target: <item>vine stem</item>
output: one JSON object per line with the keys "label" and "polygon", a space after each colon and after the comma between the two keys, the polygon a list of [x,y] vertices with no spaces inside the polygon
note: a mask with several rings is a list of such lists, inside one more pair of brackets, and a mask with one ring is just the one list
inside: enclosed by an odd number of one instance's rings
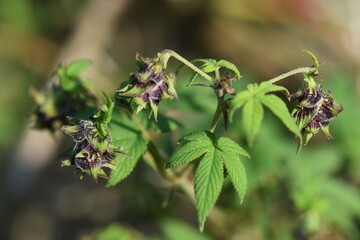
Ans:
{"label": "vine stem", "polygon": [[200,75],[207,80],[211,82],[212,82],[212,77],[204,72],[189,61],[174,51],[172,50],[167,49],[162,51],[159,53],[163,53],[168,54],[168,57],[173,57],[191,69]]}
{"label": "vine stem", "polygon": [[303,68],[298,68],[290,71],[286,73],[280,75],[276,77],[269,80],[266,81],[270,83],[275,83],[290,76],[301,73],[307,73],[316,72],[317,70],[317,68],[315,67],[301,67]]}
{"label": "vine stem", "polygon": [[221,116],[224,106],[224,99],[219,97],[218,96],[217,103],[217,107],[211,123],[208,130],[213,133]]}

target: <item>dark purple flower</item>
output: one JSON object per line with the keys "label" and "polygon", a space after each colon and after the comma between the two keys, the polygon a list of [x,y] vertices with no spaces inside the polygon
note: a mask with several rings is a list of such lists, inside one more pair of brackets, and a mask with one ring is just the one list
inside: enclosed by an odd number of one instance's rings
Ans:
{"label": "dark purple flower", "polygon": [[112,145],[112,139],[108,131],[105,137],[100,135],[94,123],[90,120],[82,120],[76,125],[71,126],[65,125],[60,129],[73,138],[75,144],[70,157],[68,160],[63,161],[63,166],[76,166],[76,172],[81,178],[86,174],[91,175],[96,181],[98,177],[109,178],[103,169],[106,168],[114,169],[116,166],[115,157],[120,154],[125,154],[122,150],[117,148]]}
{"label": "dark purple flower", "polygon": [[168,75],[164,72],[166,67],[162,55],[158,55],[153,58],[145,58],[138,54],[137,53],[136,60],[138,67],[137,73],[132,73],[129,78],[129,83],[125,88],[118,90],[119,95],[125,97],[130,97],[134,100],[137,105],[137,109],[136,112],[138,112],[145,108],[149,105],[154,113],[155,120],[157,117],[157,111],[159,103],[163,100],[170,100],[177,97],[176,91],[174,87],[175,83],[175,76],[172,74]]}
{"label": "dark purple flower", "polygon": [[319,130],[322,130],[329,140],[332,137],[329,131],[329,125],[330,121],[339,115],[343,111],[343,107],[335,102],[330,92],[324,93],[323,94],[321,85],[316,86],[315,82],[312,78],[308,77],[305,82],[303,89],[292,95],[291,98],[297,102],[297,104],[292,114],[296,119],[296,121],[300,129],[304,132],[305,136],[305,146],[313,136],[318,133]]}

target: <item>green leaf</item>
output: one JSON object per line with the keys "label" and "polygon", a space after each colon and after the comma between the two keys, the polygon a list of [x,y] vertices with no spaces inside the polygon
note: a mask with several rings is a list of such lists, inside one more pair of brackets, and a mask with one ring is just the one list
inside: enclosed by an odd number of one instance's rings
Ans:
{"label": "green leaf", "polygon": [[195,240],[208,240],[212,239],[208,236],[200,233],[192,227],[184,223],[177,220],[171,219],[166,219],[161,222],[161,228],[164,233],[165,237],[166,240],[184,240],[188,239]]}
{"label": "green leaf", "polygon": [[319,66],[319,62],[316,56],[311,52],[307,50],[303,50],[304,52],[311,56],[311,57],[314,62],[315,68],[317,68],[318,70]]}
{"label": "green leaf", "polygon": [[176,167],[178,166],[200,158],[200,162],[195,174],[194,186],[197,209],[198,214],[200,231],[203,231],[206,218],[214,205],[220,193],[224,179],[223,163],[230,155],[229,166],[236,190],[237,190],[241,200],[242,200],[246,190],[246,176],[243,166],[238,163],[232,163],[233,159],[240,161],[240,156],[249,157],[248,153],[231,139],[223,137],[216,141],[215,135],[208,131],[198,131],[185,136],[178,141],[182,145],[171,157],[167,167]]}
{"label": "green leaf", "polygon": [[200,231],[203,231],[206,218],[209,213],[211,209],[214,205],[220,193],[222,186],[224,178],[223,173],[223,163],[221,159],[222,152],[213,148],[205,154],[200,163],[196,171],[195,178],[195,199],[196,199],[198,215],[200,227]]}
{"label": "green leaf", "polygon": [[298,127],[296,124],[294,119],[289,112],[289,111],[285,103],[278,97],[274,95],[263,95],[261,98],[261,102],[279,118],[289,130],[295,134],[300,140],[301,143],[302,141],[302,136]]}
{"label": "green leaf", "polygon": [[241,77],[240,72],[236,66],[232,63],[228,61],[224,60],[220,60],[217,62],[217,66],[221,68],[226,68],[234,73],[235,73],[237,79],[240,79]]}
{"label": "green leaf", "polygon": [[93,240],[129,240],[134,239],[134,236],[132,236],[131,231],[125,228],[125,227],[115,225],[111,225],[109,226],[104,228],[96,231],[92,236],[90,239]]}
{"label": "green leaf", "polygon": [[132,117],[125,114],[122,114],[118,111],[114,111],[113,115],[112,120],[109,125],[110,132],[112,133],[113,139],[113,145],[117,147],[122,147],[122,150],[127,153],[130,157],[124,156],[119,156],[115,158],[117,165],[116,169],[111,171],[110,178],[106,186],[114,186],[125,178],[132,172],[136,165],[138,161],[142,156],[145,152],[147,148],[147,142],[143,138],[140,130],[138,125],[134,124]]}
{"label": "green leaf", "polygon": [[205,59],[207,60],[203,61],[204,62],[202,66],[200,66],[200,69],[206,73],[210,73],[215,71],[217,67],[217,64],[216,60],[212,59]]}
{"label": "green leaf", "polygon": [[241,156],[244,156],[250,158],[249,154],[242,148],[236,143],[230,139],[225,137],[221,137],[218,141],[218,146],[223,152],[223,160],[227,171],[240,199],[240,204],[243,200],[247,189],[247,181],[245,169],[241,161]]}
{"label": "green leaf", "polygon": [[200,132],[195,132],[188,135],[180,139],[179,143],[184,145],[176,151],[170,158],[169,162],[167,163],[166,168],[173,168],[192,161],[200,157],[212,148],[213,148],[214,137],[208,132],[202,131],[198,131]]}
{"label": "green leaf", "polygon": [[242,122],[245,134],[249,145],[252,146],[253,143],[260,129],[263,118],[263,108],[259,100],[255,98],[246,103],[243,109],[242,120]]}
{"label": "green leaf", "polygon": [[219,146],[224,152],[229,153],[236,155],[244,156],[248,158],[250,158],[249,154],[240,146],[237,143],[230,139],[225,137],[221,137],[218,141],[218,144]]}
{"label": "green leaf", "polygon": [[235,97],[232,99],[231,100],[229,108],[229,118],[231,122],[233,118],[233,116],[236,110],[240,109],[244,104],[252,98],[252,93],[249,91],[243,91],[238,93],[237,93]]}
{"label": "green leaf", "polygon": [[247,189],[247,181],[246,174],[244,166],[241,161],[241,160],[238,156],[231,153],[226,152],[226,147],[225,149],[223,148],[225,151],[224,157],[224,161],[225,167],[236,190],[240,199],[241,204],[243,200]]}
{"label": "green leaf", "polygon": [[66,75],[71,76],[77,76],[84,71],[90,66],[91,62],[90,60],[82,59],[81,60],[77,60],[72,62],[66,66]]}

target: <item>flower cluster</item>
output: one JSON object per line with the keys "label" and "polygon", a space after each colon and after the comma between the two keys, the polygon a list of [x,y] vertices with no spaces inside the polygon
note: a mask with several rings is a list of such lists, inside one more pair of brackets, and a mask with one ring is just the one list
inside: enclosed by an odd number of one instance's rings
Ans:
{"label": "flower cluster", "polygon": [[91,175],[96,181],[98,177],[109,178],[103,169],[105,167],[114,169],[116,165],[115,159],[116,155],[125,154],[122,150],[117,148],[112,145],[112,140],[109,131],[105,137],[101,136],[94,124],[92,120],[81,120],[79,124],[71,126],[65,124],[61,129],[72,138],[75,143],[71,156],[68,160],[63,161],[63,166],[76,166],[76,172],[81,178],[86,174]]}
{"label": "flower cluster", "polygon": [[70,136],[71,136],[75,144],[70,157],[68,160],[63,161],[63,166],[76,166],[76,172],[81,178],[86,174],[91,175],[94,179],[96,181],[98,177],[109,178],[103,169],[104,168],[114,169],[116,165],[115,157],[119,155],[127,155],[126,153],[112,145],[112,139],[108,127],[108,123],[110,122],[114,104],[110,97],[105,94],[106,104],[99,107],[91,117],[90,119],[78,121],[80,122],[75,125],[65,125],[60,129],[63,131]]}
{"label": "flower cluster", "polygon": [[138,54],[136,56],[136,61],[138,68],[137,72],[130,74],[129,81],[128,85],[124,88],[117,91],[121,97],[130,97],[134,100],[137,105],[137,109],[136,112],[138,112],[145,108],[149,104],[151,109],[154,114],[155,119],[157,119],[157,111],[160,101],[165,100],[177,99],[177,95],[176,91],[174,87],[175,83],[175,74],[166,74],[165,72],[167,60],[163,55],[159,54],[153,58],[145,58]]}
{"label": "flower cluster", "polygon": [[339,115],[343,111],[343,107],[335,102],[330,91],[326,93],[323,92],[321,85],[317,85],[312,77],[313,76],[306,76],[304,84],[303,89],[291,95],[291,99],[296,101],[297,104],[292,114],[296,119],[297,125],[298,123],[300,129],[304,132],[305,136],[305,146],[313,136],[321,129],[327,137],[329,139],[333,138],[332,137],[329,131],[329,125],[330,121]]}

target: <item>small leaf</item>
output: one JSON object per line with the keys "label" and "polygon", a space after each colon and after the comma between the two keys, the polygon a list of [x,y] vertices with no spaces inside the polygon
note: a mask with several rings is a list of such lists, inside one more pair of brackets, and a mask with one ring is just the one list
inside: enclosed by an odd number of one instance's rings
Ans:
{"label": "small leaf", "polygon": [[226,68],[234,73],[235,73],[237,79],[240,79],[241,77],[240,72],[236,66],[232,63],[228,61],[224,60],[220,60],[217,62],[217,66],[221,68]]}
{"label": "small leaf", "polygon": [[316,67],[318,70],[319,66],[319,62],[316,56],[311,52],[307,50],[303,50],[304,52],[311,56],[311,57],[314,62],[315,69]]}
{"label": "small leaf", "polygon": [[261,97],[261,102],[279,118],[289,130],[295,134],[300,140],[301,143],[302,141],[302,136],[298,127],[296,124],[294,119],[289,112],[287,107],[285,103],[278,97],[274,95],[265,95]]}
{"label": "small leaf", "polygon": [[235,111],[242,107],[244,104],[252,98],[252,93],[248,91],[243,91],[238,93],[237,93],[235,97],[232,100],[231,98],[229,109],[229,117],[230,121],[232,121]]}
{"label": "small leaf", "polygon": [[246,103],[243,109],[242,120],[242,122],[249,146],[250,145],[251,147],[260,129],[263,118],[263,108],[259,100],[257,99],[252,99]]}
{"label": "small leaf", "polygon": [[199,165],[195,175],[195,196],[198,214],[200,227],[200,231],[203,232],[205,222],[208,215],[211,209],[214,205],[220,193],[224,179],[223,174],[223,163],[221,159],[222,152],[213,148],[208,152],[204,156]]}
{"label": "small leaf", "polygon": [[204,62],[202,66],[200,66],[200,69],[206,73],[210,73],[215,71],[217,67],[217,63],[216,60],[212,59],[208,59],[208,60]]}
{"label": "small leaf", "polygon": [[241,204],[243,200],[246,193],[247,187],[247,181],[246,174],[244,166],[241,161],[241,159],[237,156],[231,153],[228,152],[227,153],[225,149],[224,160],[225,167],[236,190],[240,199]]}
{"label": "small leaf", "polygon": [[81,60],[77,60],[72,62],[67,66],[66,67],[66,75],[71,76],[77,76],[84,71],[90,66],[91,62],[90,60],[82,59]]}

